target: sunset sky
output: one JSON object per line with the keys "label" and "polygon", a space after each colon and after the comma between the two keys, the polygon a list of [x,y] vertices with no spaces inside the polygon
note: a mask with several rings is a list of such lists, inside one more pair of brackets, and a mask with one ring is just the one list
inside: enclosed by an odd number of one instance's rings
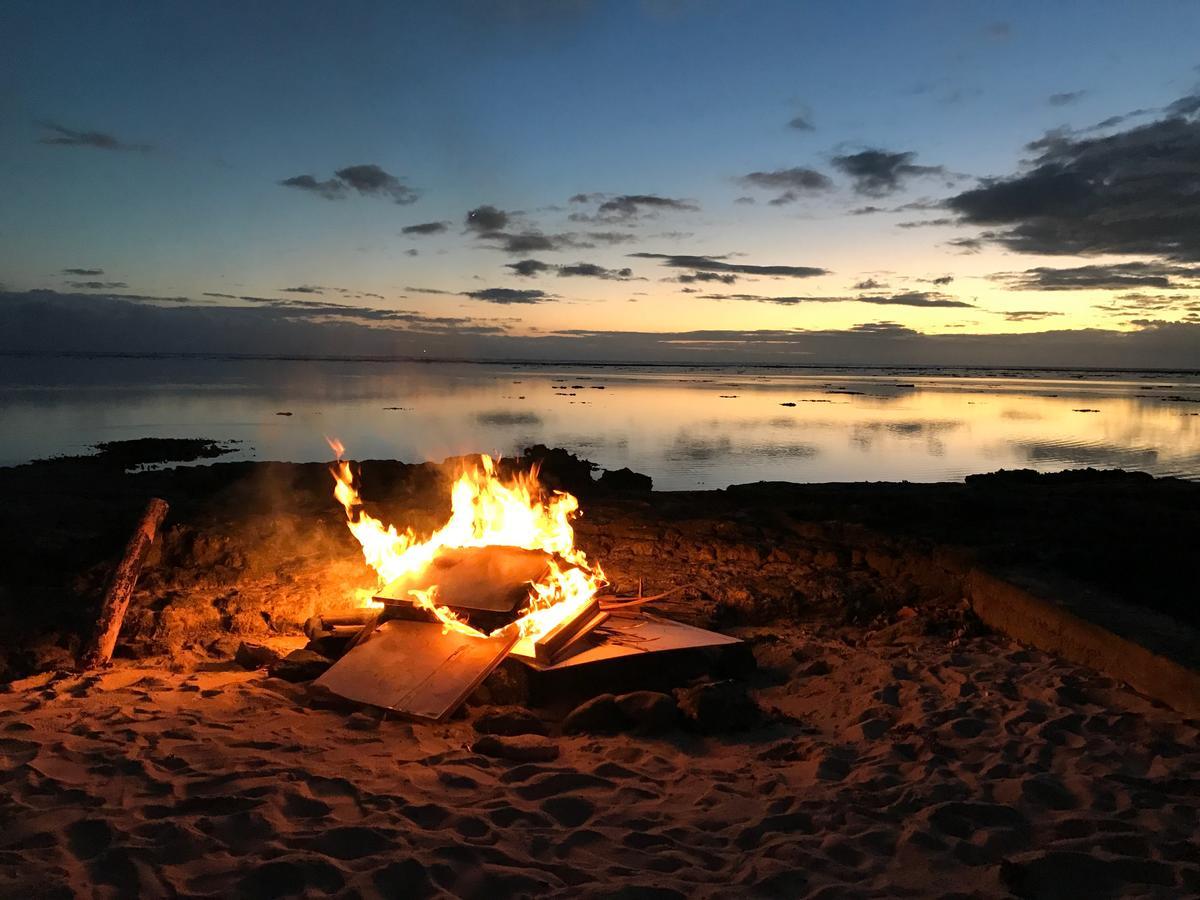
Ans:
{"label": "sunset sky", "polygon": [[1027,3],[565,2],[507,0],[493,3],[7,3],[0,12],[5,58],[0,78],[0,351],[184,352],[713,361],[1200,366],[1200,5],[1192,3]]}

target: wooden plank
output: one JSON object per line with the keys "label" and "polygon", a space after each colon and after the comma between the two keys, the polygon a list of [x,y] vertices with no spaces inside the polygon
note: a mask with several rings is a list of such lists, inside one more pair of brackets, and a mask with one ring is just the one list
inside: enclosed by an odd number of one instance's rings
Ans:
{"label": "wooden plank", "polygon": [[494,638],[478,638],[456,632],[444,632],[441,624],[393,619],[384,623],[369,637],[347,653],[314,683],[350,700],[389,709],[410,717],[441,722],[451,715],[483,680],[506,656],[517,639],[516,629],[509,629]]}
{"label": "wooden plank", "polygon": [[698,628],[647,613],[640,612],[633,614],[613,614],[600,628],[585,635],[570,652],[548,665],[528,656],[514,654],[523,664],[540,671],[557,670],[631,656],[643,656],[651,653],[721,646],[741,643],[741,639]]}
{"label": "wooden plank", "polygon": [[541,580],[547,573],[552,556],[542,551],[502,546],[491,546],[480,548],[449,548],[440,552],[426,569],[391,582],[376,596],[377,600],[389,605],[410,604],[409,590],[427,591],[434,586],[438,588],[436,600],[439,605],[460,609],[505,613],[510,613],[527,599],[531,582]]}

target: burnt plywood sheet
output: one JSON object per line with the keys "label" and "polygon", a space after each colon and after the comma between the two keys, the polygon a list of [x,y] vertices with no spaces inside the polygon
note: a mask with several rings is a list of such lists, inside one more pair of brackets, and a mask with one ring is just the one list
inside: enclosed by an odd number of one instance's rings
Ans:
{"label": "burnt plywood sheet", "polygon": [[391,620],[384,623],[369,637],[351,650],[322,675],[315,683],[346,699],[388,709],[419,719],[442,721],[451,714],[507,655],[518,637],[514,628],[495,637],[480,638],[453,632],[443,632],[442,624],[404,620]]}
{"label": "burnt plywood sheet", "polygon": [[459,609],[506,613],[511,612],[528,597],[530,582],[541,580],[548,572],[551,555],[543,551],[503,546],[491,546],[480,548],[450,548],[441,551],[423,571],[405,576],[390,583],[376,596],[377,600],[390,604],[409,604],[409,590],[426,591],[436,585],[438,589],[436,599],[439,604]]}
{"label": "burnt plywood sheet", "polygon": [[525,656],[516,656],[525,664],[542,671],[560,670],[627,657],[640,657],[651,653],[731,645],[741,643],[741,639],[691,626],[643,612],[631,614],[613,614],[601,627],[582,638],[578,643],[576,652],[550,665],[541,664]]}

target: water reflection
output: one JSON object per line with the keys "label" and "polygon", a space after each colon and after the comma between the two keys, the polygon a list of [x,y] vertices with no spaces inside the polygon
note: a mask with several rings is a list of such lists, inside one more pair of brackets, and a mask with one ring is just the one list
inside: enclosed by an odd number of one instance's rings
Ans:
{"label": "water reflection", "polygon": [[1194,374],[1135,373],[973,372],[950,370],[709,370],[675,367],[579,367],[312,361],[254,361],[155,359],[0,359],[0,463],[11,464],[55,454],[81,452],[97,441],[140,436],[200,436],[243,441],[236,457],[314,461],[328,457],[324,434],[339,436],[357,457],[392,457],[414,461],[482,450],[507,454],[534,442],[567,447],[612,469],[625,466],[651,474],[661,489],[715,487],[756,480],[836,481],[953,479],[999,468],[1123,467],[1194,478],[1200,475],[1200,379]]}

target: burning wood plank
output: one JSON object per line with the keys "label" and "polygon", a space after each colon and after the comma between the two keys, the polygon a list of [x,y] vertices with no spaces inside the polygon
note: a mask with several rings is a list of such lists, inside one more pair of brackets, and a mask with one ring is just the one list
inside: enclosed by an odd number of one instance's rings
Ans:
{"label": "burning wood plank", "polygon": [[512,613],[529,595],[531,584],[543,579],[548,572],[553,555],[542,551],[509,546],[488,546],[477,548],[443,548],[429,565],[419,571],[407,574],[389,583],[374,599],[389,605],[411,604],[411,591],[427,592],[436,586],[438,603],[456,609],[501,613]]}

